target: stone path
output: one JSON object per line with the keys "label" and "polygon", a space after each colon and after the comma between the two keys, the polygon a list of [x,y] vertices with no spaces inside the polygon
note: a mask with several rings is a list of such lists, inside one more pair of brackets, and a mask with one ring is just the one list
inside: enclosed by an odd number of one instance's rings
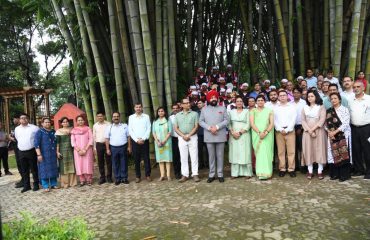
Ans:
{"label": "stone path", "polygon": [[[321,181],[315,178],[309,182],[302,174],[297,174],[297,178],[292,179],[288,176],[282,178],[276,177],[269,181],[263,182],[254,179],[246,180],[241,178],[233,180],[228,179],[222,184],[217,181],[210,184],[205,183],[206,172],[203,171],[203,180],[196,184],[192,180],[180,185],[177,181],[151,182],[142,181],[139,185],[132,181],[129,185],[118,185],[109,184],[80,187],[63,190],[55,190],[47,194],[40,191],[21,194],[19,189],[14,189],[14,183],[19,176],[0,177],[0,196],[3,221],[7,222],[19,218],[20,211],[28,211],[42,221],[55,217],[63,220],[78,216],[84,218],[95,232],[97,239],[142,239],[149,237],[156,239],[357,239],[370,239],[370,182],[359,178],[342,183],[331,181],[327,177]],[[130,172],[130,176],[134,176],[134,172]],[[156,176],[158,170],[154,169]]]}

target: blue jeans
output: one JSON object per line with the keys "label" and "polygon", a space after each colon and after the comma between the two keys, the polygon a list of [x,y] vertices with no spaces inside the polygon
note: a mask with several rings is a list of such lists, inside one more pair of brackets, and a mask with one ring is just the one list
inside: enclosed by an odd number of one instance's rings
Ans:
{"label": "blue jeans", "polygon": [[111,157],[113,169],[114,177],[115,175],[115,180],[118,181],[127,180],[128,176],[128,167],[127,148],[127,144],[124,144],[126,145],[116,147],[114,146],[110,146],[111,152]]}
{"label": "blue jeans", "polygon": [[46,179],[41,179],[41,184],[44,190],[45,189],[46,189],[50,187],[56,187],[57,185],[57,178],[44,178]]}

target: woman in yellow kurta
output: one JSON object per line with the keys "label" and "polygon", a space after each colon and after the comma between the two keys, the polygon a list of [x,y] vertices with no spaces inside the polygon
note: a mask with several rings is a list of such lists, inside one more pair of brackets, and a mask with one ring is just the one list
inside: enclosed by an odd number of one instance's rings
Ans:
{"label": "woman in yellow kurta", "polygon": [[236,108],[229,112],[229,123],[228,128],[230,133],[229,142],[229,160],[231,164],[231,177],[233,178],[241,176],[244,176],[248,179],[253,176],[253,172],[251,158],[251,142],[249,118],[249,109],[243,109],[243,99],[239,95],[236,99]]}

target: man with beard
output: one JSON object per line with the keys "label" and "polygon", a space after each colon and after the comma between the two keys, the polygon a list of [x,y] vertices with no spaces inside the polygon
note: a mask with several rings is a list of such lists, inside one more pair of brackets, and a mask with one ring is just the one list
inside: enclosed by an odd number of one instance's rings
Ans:
{"label": "man with beard", "polygon": [[208,92],[207,99],[209,105],[201,111],[199,122],[200,126],[204,129],[204,141],[207,145],[208,152],[209,156],[209,175],[207,183],[211,183],[215,180],[216,168],[216,162],[217,164],[217,175],[220,183],[224,182],[223,170],[224,156],[224,152],[225,142],[227,141],[226,134],[226,128],[228,124],[228,118],[226,108],[218,105],[218,93],[214,91]]}
{"label": "man with beard", "polygon": [[343,79],[343,85],[344,91],[342,92],[343,96],[344,96],[348,99],[353,99],[355,96],[355,94],[353,90],[353,81],[351,77],[347,76],[346,75]]}
{"label": "man with beard", "polygon": [[265,103],[265,107],[270,108],[272,111],[276,105],[277,107],[278,101],[278,93],[276,89],[271,90],[268,94],[269,100],[271,100]]}
{"label": "man with beard", "polygon": [[201,85],[200,94],[200,101],[201,99],[204,103],[206,100],[206,96],[208,92],[208,87],[206,83],[204,83]]}
{"label": "man with beard", "polygon": [[233,103],[232,98],[232,91],[231,89],[227,89],[226,92],[226,100],[225,98],[224,103],[223,105],[227,108],[229,104],[232,104]]}
{"label": "man with beard", "polygon": [[192,91],[190,98],[189,97],[191,108],[194,111],[198,110],[197,109],[197,104],[199,100],[199,92],[197,91]]}
{"label": "man with beard", "polygon": [[297,111],[297,116],[295,124],[296,142],[295,163],[296,168],[300,167],[300,171],[305,174],[304,164],[305,166],[304,162],[301,162],[302,144],[302,134],[303,136],[302,125],[301,116],[303,108],[307,104],[306,101],[301,98],[302,96],[302,91],[301,89],[297,87],[293,89],[293,92],[294,100],[290,103],[295,106]]}
{"label": "man with beard", "polygon": [[249,97],[248,88],[249,87],[248,83],[243,83],[240,88],[240,96],[242,96],[244,103],[244,105],[246,105],[248,97]]}
{"label": "man with beard", "polygon": [[271,92],[270,84],[271,84],[270,80],[267,79],[263,81],[264,89],[265,92],[268,93],[269,93],[270,90]]}

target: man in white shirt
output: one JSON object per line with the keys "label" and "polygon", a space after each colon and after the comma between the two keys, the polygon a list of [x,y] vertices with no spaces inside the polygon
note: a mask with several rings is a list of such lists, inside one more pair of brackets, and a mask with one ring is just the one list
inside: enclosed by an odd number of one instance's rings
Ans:
{"label": "man in white shirt", "polygon": [[[171,134],[172,142],[173,163],[173,164],[175,176],[176,179],[181,179],[181,168],[180,155],[178,143],[178,135],[173,127]],[[172,112],[169,118],[172,124],[173,125],[174,125],[176,120],[175,119],[176,114],[180,111],[180,108],[177,103],[174,103],[172,106]]]}
{"label": "man in white shirt", "polygon": [[[294,105],[288,103],[288,98],[286,90],[281,90],[278,92],[279,104],[274,109],[274,122],[276,133],[276,142],[278,150],[279,164],[279,176],[283,178],[288,170],[290,177],[296,177],[295,170],[295,131],[294,127],[296,122],[297,111]],[[286,153],[288,160],[288,169],[286,167]]]}
{"label": "man in white shirt", "polygon": [[347,76],[346,75],[343,79],[343,86],[344,90],[341,94],[344,96],[349,100],[353,99],[355,98],[355,94],[353,90],[353,81],[351,77]]}
{"label": "man in white shirt", "polygon": [[144,161],[145,170],[145,174],[147,181],[151,182],[151,169],[149,155],[149,140],[151,129],[151,124],[149,116],[143,112],[143,108],[141,103],[136,103],[134,107],[135,113],[129,116],[129,119],[128,123],[129,127],[129,133],[131,140],[132,151],[135,161],[136,183],[139,183],[141,180],[141,175],[140,164],[142,157]]}
{"label": "man in white shirt", "polygon": [[274,110],[274,107],[278,105],[279,101],[278,103],[278,93],[276,89],[272,89],[268,94],[269,100],[271,101],[266,102],[265,107],[270,108],[272,110]]}
{"label": "man in white shirt", "polygon": [[338,87],[339,93],[342,93],[342,89],[339,81],[338,78],[337,78],[333,76],[334,74],[333,70],[328,70],[326,77],[324,80],[324,81],[328,81],[333,84],[336,84]]}
{"label": "man in white shirt", "polygon": [[302,148],[302,135],[303,135],[301,118],[303,107],[307,104],[306,101],[301,98],[302,96],[302,90],[297,87],[293,89],[294,102],[293,100],[291,103],[296,108],[297,112],[297,116],[295,126],[296,142],[296,146],[295,161],[296,167],[300,167],[300,172],[305,173],[304,165],[305,165],[301,158]]}
{"label": "man in white shirt", "polygon": [[29,124],[29,116],[25,113],[20,114],[20,125],[15,128],[15,138],[17,141],[17,146],[19,150],[18,154],[21,165],[23,184],[23,188],[21,192],[23,193],[27,191],[31,190],[30,177],[29,175],[31,170],[31,172],[34,180],[33,185],[33,191],[39,190],[39,182],[37,160],[37,156],[34,145],[34,141],[35,135],[39,128],[33,124]]}
{"label": "man in white shirt", "polygon": [[128,158],[127,153],[131,151],[131,144],[129,140],[129,134],[128,125],[120,122],[120,112],[113,112],[112,117],[112,122],[114,123],[108,125],[105,129],[104,135],[105,139],[105,145],[107,155],[111,156],[115,178],[115,185],[124,184],[129,184],[128,177]]}
{"label": "man in white shirt", "polygon": [[[112,163],[111,158],[110,156],[106,154],[105,133],[106,128],[111,124],[105,120],[105,117],[103,112],[98,112],[96,115],[97,122],[93,125],[93,132],[94,148],[94,152],[96,153],[98,160],[98,164],[100,175],[99,185],[105,183],[105,182],[112,183]],[[105,174],[105,163],[107,167],[107,174]]]}
{"label": "man in white shirt", "polygon": [[[365,89],[363,83],[360,81],[356,81],[353,86],[355,94],[355,98],[349,101],[349,107],[351,119],[352,143],[352,155],[354,171],[353,175],[358,176],[365,175],[363,179],[370,180],[370,96],[364,93]],[[364,169],[364,161],[366,166]]]}

